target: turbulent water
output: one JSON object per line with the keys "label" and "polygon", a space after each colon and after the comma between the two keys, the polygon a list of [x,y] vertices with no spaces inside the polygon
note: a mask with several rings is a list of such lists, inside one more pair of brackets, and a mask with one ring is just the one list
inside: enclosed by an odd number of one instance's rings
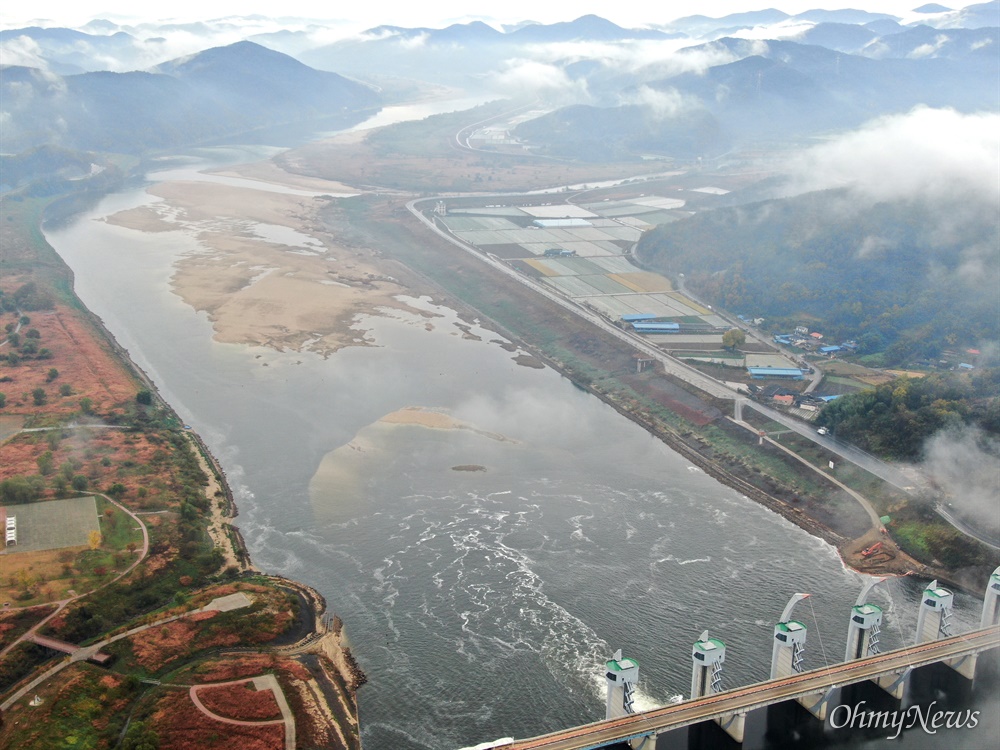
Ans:
{"label": "turbulent water", "polygon": [[[454,312],[427,299],[413,302],[425,312],[359,320],[378,346],[344,349],[329,358],[214,343],[206,316],[193,312],[168,290],[172,262],[197,244],[183,233],[142,234],[93,219],[149,200],[140,190],[109,198],[90,213],[46,235],[76,273],[78,293],[157,383],[164,395],[219,455],[238,497],[240,525],[257,566],[313,584],[344,619],[356,655],[371,680],[359,694],[364,743],[367,750],[447,750],[502,736],[527,736],[603,717],[603,662],[619,647],[642,664],[641,707],[666,703],[689,690],[691,644],[705,628],[728,644],[725,684],[730,687],[767,678],[772,625],[793,592],[812,593],[794,612],[809,628],[807,667],[842,660],[847,614],[865,578],[844,569],[834,549],[709,478],[634,425],[551,370],[521,367],[496,335],[474,324],[465,336]],[[878,588],[873,600],[888,611],[882,643],[891,648],[912,639],[920,586],[894,580]],[[959,596],[959,627],[971,627],[978,617],[976,601]],[[788,744],[758,734],[748,745]]]}

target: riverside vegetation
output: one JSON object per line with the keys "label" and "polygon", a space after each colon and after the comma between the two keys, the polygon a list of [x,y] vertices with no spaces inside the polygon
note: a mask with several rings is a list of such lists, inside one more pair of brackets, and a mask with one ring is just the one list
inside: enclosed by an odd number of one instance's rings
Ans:
{"label": "riverside vegetation", "polygon": [[[27,696],[0,713],[0,746],[50,749],[71,738],[74,746],[91,748],[230,747],[235,736],[245,748],[272,747],[282,728],[223,725],[177,704],[177,691],[153,686],[149,680],[197,684],[274,673],[296,716],[298,736],[310,744],[353,749],[358,741],[353,692],[365,678],[339,646],[339,632],[326,635],[310,653],[278,655],[273,649],[323,630],[321,597],[302,586],[254,574],[235,528],[228,523],[235,509],[221,473],[196,436],[183,429],[175,414],[71,292],[69,272],[41,237],[37,223],[46,201],[20,193],[0,200],[0,268],[0,389],[0,502],[13,516],[19,508],[61,498],[96,495],[101,532],[91,532],[87,545],[40,551],[9,549],[0,555],[0,700],[68,657],[21,638],[30,631],[82,646],[149,622],[153,627],[103,648],[113,659],[107,668],[76,661],[32,690],[43,702],[28,707]],[[190,613],[217,598],[237,593],[249,596],[249,606],[230,612]],[[228,712],[235,720],[256,718]]]}

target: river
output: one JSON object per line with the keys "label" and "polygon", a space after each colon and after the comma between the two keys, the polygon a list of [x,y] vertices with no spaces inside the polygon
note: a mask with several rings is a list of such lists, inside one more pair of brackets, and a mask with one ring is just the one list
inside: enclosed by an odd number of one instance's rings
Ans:
{"label": "river", "polygon": [[[102,217],[152,200],[139,188],[108,198],[45,236],[74,271],[78,296],[98,315],[187,423],[200,433],[225,468],[240,507],[238,522],[257,566],[314,585],[345,622],[355,654],[371,680],[359,694],[364,745],[369,750],[448,750],[503,736],[528,736],[603,717],[603,663],[618,647],[641,663],[640,707],[665,703],[689,689],[691,644],[705,628],[729,644],[724,683],[730,687],[767,678],[773,624],[793,592],[809,592],[794,614],[809,627],[807,667],[842,660],[848,611],[866,579],[844,568],[834,549],[705,475],[619,414],[551,370],[520,366],[506,341],[475,323],[465,335],[455,312],[426,298],[412,302],[425,314],[395,312],[361,321],[376,345],[344,349],[329,357],[214,342],[210,322],[170,292],[169,281],[176,258],[197,250],[197,240],[181,231],[146,234],[98,221]],[[902,579],[879,586],[873,600],[888,611],[882,643],[889,648],[911,641],[920,584]],[[216,162],[258,159],[270,150],[237,148],[196,155]],[[751,726],[747,747],[814,746],[768,736]],[[978,622],[978,601],[958,596],[959,629]],[[926,747],[918,730],[886,747]],[[947,737],[953,747],[974,736],[955,731]]]}

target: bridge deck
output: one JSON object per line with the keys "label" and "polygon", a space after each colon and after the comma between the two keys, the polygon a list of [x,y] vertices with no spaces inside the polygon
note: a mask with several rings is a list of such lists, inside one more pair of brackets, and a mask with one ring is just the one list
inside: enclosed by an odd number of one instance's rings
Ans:
{"label": "bridge deck", "polygon": [[32,634],[27,637],[30,642],[67,654],[73,654],[80,650],[80,646],[57,639],[37,634]]}
{"label": "bridge deck", "polygon": [[762,682],[699,699],[635,714],[617,719],[598,722],[515,742],[503,749],[508,750],[586,750],[602,747],[634,737],[659,733],[708,720],[734,712],[743,712],[807,695],[824,693],[831,688],[864,681],[941,661],[960,657],[1000,646],[1000,627],[996,626],[948,638],[887,652],[874,657],[838,664],[789,677]]}

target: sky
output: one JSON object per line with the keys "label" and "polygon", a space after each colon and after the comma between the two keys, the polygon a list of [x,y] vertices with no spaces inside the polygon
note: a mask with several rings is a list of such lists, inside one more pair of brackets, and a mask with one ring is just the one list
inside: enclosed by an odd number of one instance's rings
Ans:
{"label": "sky", "polygon": [[[93,18],[195,21],[234,15],[299,16],[346,22],[361,29],[382,24],[409,26],[440,26],[477,17],[492,18],[503,23],[514,23],[528,19],[544,23],[571,20],[585,14],[596,14],[625,26],[664,23],[681,16],[699,14],[717,17],[732,13],[773,7],[793,14],[816,8],[852,7],[904,16],[913,8],[923,4],[923,0],[869,0],[865,2],[818,0],[706,0],[652,3],[647,0],[556,0],[540,3],[536,0],[506,0],[472,5],[466,0],[424,0],[420,2],[373,0],[363,3],[318,3],[314,0],[179,0],[142,9],[137,19],[137,10],[142,6],[133,0],[34,0],[29,3],[7,2],[0,14],[0,24],[7,28],[23,26],[46,19],[37,26],[78,26]],[[963,7],[973,0],[963,0],[949,7]]]}

